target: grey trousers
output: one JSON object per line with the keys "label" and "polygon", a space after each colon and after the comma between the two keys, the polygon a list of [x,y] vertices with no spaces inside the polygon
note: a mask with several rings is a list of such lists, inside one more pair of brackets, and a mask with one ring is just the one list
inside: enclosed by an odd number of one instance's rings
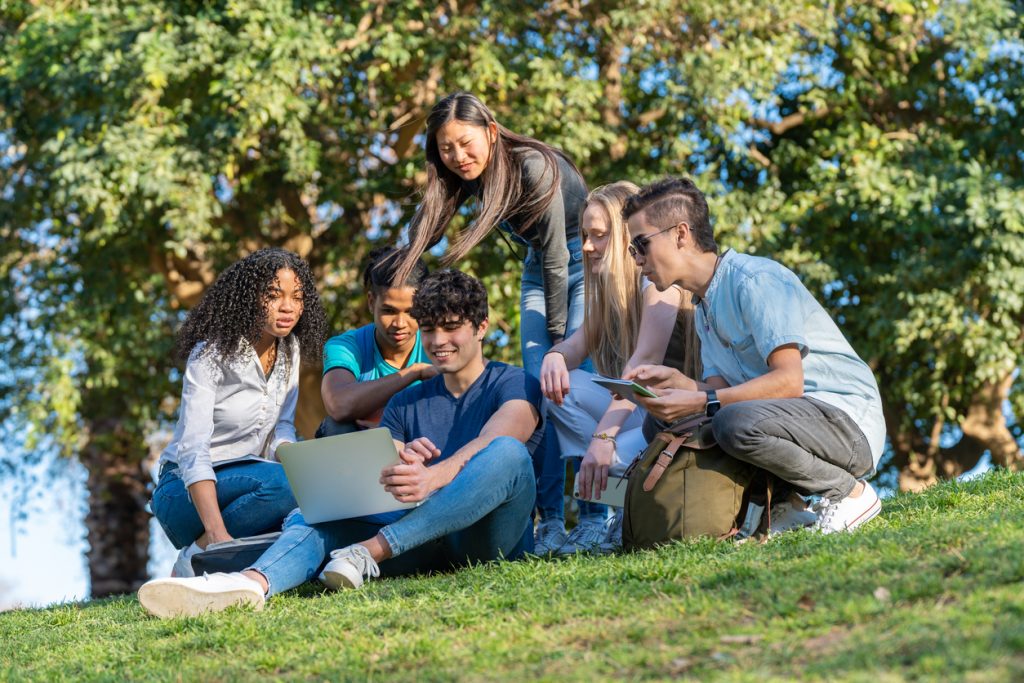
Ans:
{"label": "grey trousers", "polygon": [[792,485],[799,493],[820,495],[836,502],[849,495],[858,479],[872,473],[874,463],[867,438],[854,421],[842,410],[816,399],[804,397],[795,399],[753,400],[724,406],[715,416],[712,425],[714,434],[719,444],[726,453],[764,469]]}

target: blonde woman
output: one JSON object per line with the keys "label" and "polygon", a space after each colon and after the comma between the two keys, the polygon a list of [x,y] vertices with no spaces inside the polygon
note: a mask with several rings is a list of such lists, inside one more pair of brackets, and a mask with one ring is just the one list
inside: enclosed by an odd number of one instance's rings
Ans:
{"label": "blonde woman", "polygon": [[[641,431],[644,411],[628,400],[617,398],[590,380],[597,375],[577,368],[589,356],[598,374],[609,377],[621,377],[632,368],[647,363],[663,364],[672,340],[671,362],[689,373],[700,360],[690,294],[674,286],[660,292],[643,277],[628,252],[629,235],[620,213],[624,203],[640,188],[625,180],[597,188],[587,196],[579,221],[584,259],[585,313],[582,327],[565,340],[553,346],[542,361],[541,390],[549,400],[548,419],[557,433],[563,458],[582,458],[579,477],[583,498],[598,497],[606,489],[608,475],[620,475],[632,459],[647,446]],[[558,552],[564,555],[580,551],[609,551],[621,544],[621,514],[614,515],[609,523],[604,507],[581,501],[579,523]]]}

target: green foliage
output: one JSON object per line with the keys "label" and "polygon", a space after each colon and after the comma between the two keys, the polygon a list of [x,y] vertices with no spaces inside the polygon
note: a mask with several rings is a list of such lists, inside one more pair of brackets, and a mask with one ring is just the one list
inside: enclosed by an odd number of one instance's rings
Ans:
{"label": "green foliage", "polygon": [[[373,243],[400,237],[423,179],[421,138],[424,115],[441,95],[461,87],[479,93],[508,127],[562,146],[577,161],[592,186],[625,177],[642,182],[670,173],[694,175],[709,194],[723,244],[778,257],[797,271],[840,320],[850,340],[878,373],[891,425],[915,451],[928,449],[936,423],[947,436],[963,421],[983,388],[1002,382],[1021,360],[1022,225],[1021,18],[1019,3],[995,0],[867,3],[748,2],[540,3],[297,2],[237,0],[204,3],[139,1],[2,4],[0,62],[0,187],[2,316],[11,373],[0,380],[0,407],[73,451],[81,436],[110,430],[112,421],[138,438],[173,410],[171,337],[183,314],[223,265],[257,246],[278,243],[310,256],[338,330],[366,321],[355,271]],[[466,263],[489,285],[497,325],[510,342],[489,350],[511,361],[518,357],[518,264],[501,241],[494,237]]]}
{"label": "green foliage", "polygon": [[495,563],[428,577],[372,580],[358,591],[329,593],[314,583],[271,599],[262,613],[242,611],[163,621],[148,616],[133,597],[0,614],[0,677],[14,681],[65,679],[240,680],[262,678],[354,680],[385,679],[450,680],[588,680],[692,678],[696,680],[963,680],[1014,681],[1024,675],[1024,604],[1019,585],[1024,576],[1024,474],[995,473],[969,483],[944,483],[923,494],[903,494],[885,502],[881,515],[857,532],[823,537],[808,531],[791,532],[763,545],[700,541],[676,544],[658,550],[608,557]]}

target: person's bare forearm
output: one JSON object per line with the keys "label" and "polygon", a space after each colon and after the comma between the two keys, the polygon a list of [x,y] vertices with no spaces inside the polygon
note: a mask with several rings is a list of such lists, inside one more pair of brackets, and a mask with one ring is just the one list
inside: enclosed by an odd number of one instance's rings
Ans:
{"label": "person's bare forearm", "polygon": [[370,416],[383,408],[391,397],[417,380],[421,379],[422,371],[420,365],[404,368],[393,374],[374,380],[364,382],[352,381],[347,382],[334,381],[330,372],[322,380],[322,396],[326,412],[335,420],[341,422],[350,422]]}
{"label": "person's bare forearm", "polygon": [[565,358],[567,370],[577,369],[586,357],[585,338],[585,334],[582,327],[574,332],[570,337],[554,344],[548,353],[555,352],[561,354]]}
{"label": "person's bare forearm", "polygon": [[194,483],[188,487],[190,497],[195,507],[206,532],[211,536],[228,535],[220,510],[216,492],[216,483],[211,480],[203,480]]}

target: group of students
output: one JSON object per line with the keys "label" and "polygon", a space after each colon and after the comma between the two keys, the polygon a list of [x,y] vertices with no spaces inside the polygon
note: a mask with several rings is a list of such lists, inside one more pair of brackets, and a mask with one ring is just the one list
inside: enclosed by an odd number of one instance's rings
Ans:
{"label": "group of students", "polygon": [[[588,192],[581,173],[562,151],[502,127],[483,103],[470,93],[454,93],[436,104],[426,122],[427,181],[422,201],[411,223],[409,246],[374,251],[362,275],[373,323],[327,340],[325,318],[309,267],[300,257],[279,249],[262,249],[225,270],[189,315],[179,336],[179,352],[187,358],[179,420],[172,440],[162,455],[151,509],[180,553],[172,577],[149,581],[138,590],[142,605],[157,616],[194,615],[241,603],[260,608],[269,596],[317,578],[332,589],[358,587],[369,577],[446,569],[463,563],[582,551],[610,551],[621,545],[621,512],[581,499],[577,526],[567,533],[564,520],[565,458],[577,467],[580,498],[599,500],[610,475],[620,475],[645,446],[644,419],[663,425],[704,412],[723,451],[772,473],[786,486],[772,511],[772,532],[811,526],[825,533],[856,528],[880,512],[879,497],[868,482],[882,452],[885,430],[877,383],[828,314],[791,271],[771,259],[718,250],[704,195],[689,179],[669,178],[642,188],[624,180]],[[400,460],[379,474],[386,491],[414,509],[307,525],[274,458],[278,445],[294,440],[299,364],[323,359],[322,399],[328,414],[316,435],[333,435],[380,425],[391,432]],[[452,218],[471,197],[480,205],[474,221],[447,249],[445,266],[457,261],[496,229],[514,249],[525,248],[521,293],[522,369],[483,357],[489,319],[486,288],[472,275],[448,268],[428,273],[420,257],[442,239]],[[212,543],[277,530],[283,533],[255,563],[239,573],[191,576],[191,556]],[[638,381],[657,395],[629,402],[589,381],[596,374]]]}

